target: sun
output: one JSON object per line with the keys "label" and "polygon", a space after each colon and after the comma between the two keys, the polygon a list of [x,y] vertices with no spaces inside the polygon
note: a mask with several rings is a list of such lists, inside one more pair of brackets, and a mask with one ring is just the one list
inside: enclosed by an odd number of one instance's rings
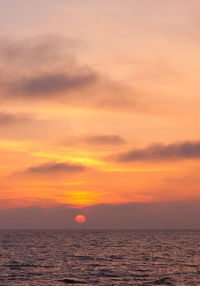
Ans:
{"label": "sun", "polygon": [[86,219],[87,218],[83,215],[78,215],[75,217],[75,221],[80,224],[85,223]]}

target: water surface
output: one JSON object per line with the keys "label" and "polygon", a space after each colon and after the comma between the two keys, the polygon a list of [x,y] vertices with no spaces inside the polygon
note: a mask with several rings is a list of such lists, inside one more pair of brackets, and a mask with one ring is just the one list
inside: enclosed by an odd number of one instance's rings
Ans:
{"label": "water surface", "polygon": [[4,286],[31,285],[39,286],[58,285],[67,285],[59,280],[66,279],[72,279],[75,281],[82,281],[86,283],[85,285],[154,285],[200,285],[200,231],[107,231],[85,231],[69,231],[65,230],[55,231],[40,231],[32,230],[26,231],[2,230],[0,233],[0,285]]}

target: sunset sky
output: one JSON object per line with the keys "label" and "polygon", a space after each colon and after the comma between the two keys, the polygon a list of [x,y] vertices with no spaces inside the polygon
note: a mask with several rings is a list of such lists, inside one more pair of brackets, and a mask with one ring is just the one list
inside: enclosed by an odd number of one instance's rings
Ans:
{"label": "sunset sky", "polygon": [[[111,218],[108,227],[124,227],[123,222],[127,221],[127,227],[131,227],[134,214],[138,217],[144,216],[141,223],[138,220],[134,227],[148,227],[148,214],[151,207],[151,226],[162,227],[161,220],[156,224],[152,224],[156,217],[163,214],[167,227],[189,226],[199,209],[196,204],[200,201],[200,49],[200,0],[195,0],[67,0],[0,0],[0,177],[0,228],[13,227],[29,227],[29,222],[22,219],[28,212],[32,227],[73,227],[74,216],[83,212],[87,217],[88,227],[106,227],[107,215]],[[170,224],[173,220],[181,211],[182,215],[175,225]],[[114,224],[117,214],[121,215],[120,225]],[[40,225],[41,211],[45,217]],[[48,222],[48,216],[53,221],[52,225]]]}

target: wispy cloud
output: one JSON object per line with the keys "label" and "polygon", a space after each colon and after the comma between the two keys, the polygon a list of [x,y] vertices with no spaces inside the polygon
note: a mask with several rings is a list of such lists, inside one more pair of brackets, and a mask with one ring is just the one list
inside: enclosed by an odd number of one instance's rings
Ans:
{"label": "wispy cloud", "polygon": [[59,143],[63,144],[61,145],[71,146],[84,144],[85,145],[96,146],[100,145],[104,146],[109,145],[120,145],[125,143],[125,141],[121,136],[112,134],[113,135],[103,134],[101,135],[94,135],[78,137],[67,137]]}
{"label": "wispy cloud", "polygon": [[115,156],[116,161],[125,162],[139,161],[154,160],[158,161],[167,160],[191,159],[196,159],[200,158],[200,141],[194,142],[187,141],[187,142],[178,143],[174,143],[166,145],[160,144],[154,144],[142,149],[133,149],[127,152],[121,153]]}
{"label": "wispy cloud", "polygon": [[85,170],[86,169],[83,165],[67,163],[57,163],[52,162],[44,164],[38,166],[34,166],[29,168],[25,171],[26,173],[37,174],[54,173],[67,172],[71,173],[76,172],[81,172]]}
{"label": "wispy cloud", "polygon": [[90,136],[85,139],[85,142],[92,145],[119,145],[125,143],[125,142],[122,137],[121,137],[117,135],[100,135],[98,136]]}
{"label": "wispy cloud", "polygon": [[74,75],[69,74],[65,73],[43,74],[39,76],[34,77],[21,80],[15,83],[12,87],[12,91],[18,93],[23,94],[28,97],[50,97],[55,94],[66,92],[70,90],[75,90],[80,89],[88,85],[93,84],[96,80],[95,74],[91,72],[87,74],[81,73]]}
{"label": "wispy cloud", "polygon": [[24,113],[13,113],[3,112],[4,111],[0,112],[0,126],[5,126],[10,125],[21,124],[33,121],[35,119],[33,115]]}
{"label": "wispy cloud", "polygon": [[129,87],[108,78],[108,76],[97,71],[97,70],[86,63],[82,63],[79,59],[79,45],[78,41],[63,38],[56,36],[45,36],[31,39],[19,40],[5,39],[0,39],[0,58],[1,70],[0,83],[1,99],[10,101],[15,100],[28,100],[40,102],[48,100],[48,104],[59,102],[63,105],[83,106],[97,108],[105,108],[114,110],[125,109],[131,110],[141,108],[138,103],[139,99],[137,96],[137,92],[133,92]]}

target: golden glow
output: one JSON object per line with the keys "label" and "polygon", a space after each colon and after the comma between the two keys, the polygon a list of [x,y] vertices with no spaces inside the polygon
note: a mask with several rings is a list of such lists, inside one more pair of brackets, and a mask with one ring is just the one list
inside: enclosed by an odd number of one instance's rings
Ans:
{"label": "golden glow", "polygon": [[71,160],[70,161],[75,163],[78,162],[83,164],[87,166],[100,166],[105,165],[105,163],[98,160],[97,160],[90,158],[71,158]]}
{"label": "golden glow", "polygon": [[130,172],[141,173],[145,172],[143,173],[150,172],[167,172],[176,171],[180,171],[180,169],[174,168],[151,168],[147,169],[143,168],[139,169],[135,168],[104,168],[106,169],[102,169],[102,171],[109,172],[126,172],[124,173],[128,172],[128,173]]}
{"label": "golden glow", "polygon": [[[3,72],[0,90],[0,203],[2,207],[31,206],[71,205],[79,207],[98,204],[116,204],[132,202],[146,202],[200,199],[200,165],[198,148],[188,151],[183,148],[170,158],[167,150],[157,157],[153,158],[152,154],[140,156],[143,150],[148,151],[148,146],[156,143],[161,146],[183,142],[200,142],[200,111],[200,82],[199,23],[195,16],[198,6],[194,1],[159,1],[145,0],[151,4],[145,5],[140,1],[112,1],[79,1],[80,5],[72,0],[68,1],[40,1],[41,12],[45,6],[45,22],[43,13],[34,14],[34,9],[27,8],[27,12],[23,13],[24,9],[14,9],[17,1],[13,1],[12,18],[14,30],[10,29],[9,17],[2,17],[1,34],[6,36],[0,43],[0,65]],[[139,156],[123,162],[117,159],[124,152],[131,152],[139,149]],[[64,83],[56,79],[49,84],[48,75],[63,75]],[[0,1],[0,8],[10,11],[10,1]],[[88,81],[82,78],[85,72],[89,74]],[[105,12],[103,17],[99,17],[100,10]],[[28,0],[33,3],[38,1]]]}
{"label": "golden glow", "polygon": [[64,203],[68,203],[74,205],[86,206],[89,205],[96,204],[101,201],[99,197],[103,194],[93,192],[85,191],[78,191],[74,190],[76,191],[64,191],[63,193],[63,197],[59,198],[58,198],[60,202]]}
{"label": "golden glow", "polygon": [[17,184],[15,183],[16,186],[59,186],[74,185],[89,185],[89,183],[85,182],[55,182],[57,183],[49,182],[30,182],[32,183],[21,184]]}
{"label": "golden glow", "polygon": [[92,158],[88,157],[81,157],[82,153],[81,152],[80,156],[76,155],[72,157],[71,155],[66,155],[66,154],[61,152],[59,153],[52,153],[36,152],[32,152],[31,154],[32,156],[48,158],[49,159],[53,159],[58,161],[59,162],[67,162],[78,163],[82,163],[83,165],[90,166],[98,166],[105,165],[105,163],[97,159]]}
{"label": "golden glow", "polygon": [[24,141],[15,141],[1,140],[0,143],[0,150],[16,151],[21,152],[26,152],[30,150],[31,146],[33,146],[33,143]]}

